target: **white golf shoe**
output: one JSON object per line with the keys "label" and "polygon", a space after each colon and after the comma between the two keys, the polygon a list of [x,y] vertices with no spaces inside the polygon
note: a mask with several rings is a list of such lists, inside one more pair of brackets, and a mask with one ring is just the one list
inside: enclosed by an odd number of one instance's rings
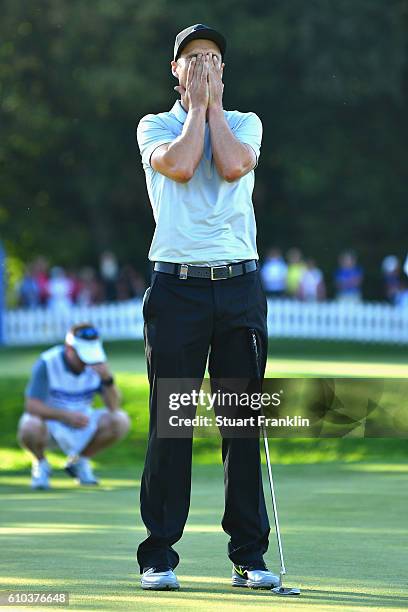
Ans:
{"label": "white golf shoe", "polygon": [[51,468],[47,460],[44,458],[33,463],[32,469],[32,473],[31,488],[38,490],[46,490],[50,488],[49,478],[51,473]]}
{"label": "white golf shoe", "polygon": [[269,589],[279,585],[279,577],[273,574],[266,567],[263,569],[256,569],[250,566],[242,566],[233,564],[232,573],[232,586],[241,587],[246,587],[256,589]]}
{"label": "white golf shoe", "polygon": [[176,576],[174,572],[171,568],[166,568],[162,566],[145,568],[141,577],[141,585],[142,589],[151,590],[178,590],[180,587]]}
{"label": "white golf shoe", "polygon": [[99,483],[93,472],[89,459],[85,457],[79,457],[75,459],[77,460],[72,460],[67,463],[64,469],[70,476],[78,481],[82,485],[98,485]]}

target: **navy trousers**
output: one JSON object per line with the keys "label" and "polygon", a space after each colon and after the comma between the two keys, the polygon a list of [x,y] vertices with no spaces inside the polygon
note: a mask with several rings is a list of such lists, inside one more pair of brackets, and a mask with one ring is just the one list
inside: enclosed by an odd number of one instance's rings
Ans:
{"label": "navy trousers", "polygon": [[[208,368],[211,380],[222,378],[264,378],[267,354],[267,305],[258,270],[225,280],[190,278],[183,280],[176,276],[155,271],[143,306],[145,347],[150,388],[150,421],[148,445],[141,485],[141,515],[149,536],[138,547],[137,556],[141,572],[146,567],[165,565],[175,568],[180,558],[172,546],[181,538],[189,511],[191,482],[192,439],[161,437],[157,431],[157,387],[159,378],[189,378],[203,380],[208,358]],[[222,435],[222,457],[224,466],[225,504],[222,527],[229,536],[228,555],[233,563],[241,565],[260,565],[268,546],[269,526],[262,484],[259,437],[229,437]],[[256,334],[259,367],[255,368],[249,333]]]}

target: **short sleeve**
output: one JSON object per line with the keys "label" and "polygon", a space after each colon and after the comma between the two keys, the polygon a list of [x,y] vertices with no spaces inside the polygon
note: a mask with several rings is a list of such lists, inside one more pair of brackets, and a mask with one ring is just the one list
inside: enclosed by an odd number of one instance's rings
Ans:
{"label": "short sleeve", "polygon": [[176,137],[162,119],[155,115],[150,114],[141,119],[137,127],[136,136],[142,159],[142,163],[144,167],[149,167],[151,166],[150,162],[151,156],[155,149],[160,146],[168,143],[174,140]]}
{"label": "short sleeve", "polygon": [[45,363],[43,359],[39,359],[33,366],[31,378],[26,388],[25,392],[25,396],[28,398],[37,399],[43,401],[47,400],[48,394],[49,384],[48,379],[47,368]]}
{"label": "short sleeve", "polygon": [[251,112],[245,114],[242,120],[234,131],[235,137],[241,142],[250,145],[256,156],[256,167],[258,164],[262,139],[263,128],[260,118],[255,113]]}

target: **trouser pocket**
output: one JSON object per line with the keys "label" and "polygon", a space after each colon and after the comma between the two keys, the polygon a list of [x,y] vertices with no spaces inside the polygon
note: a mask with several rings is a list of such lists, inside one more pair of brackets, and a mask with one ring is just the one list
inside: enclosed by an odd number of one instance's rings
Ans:
{"label": "trouser pocket", "polygon": [[146,290],[143,297],[142,302],[142,312],[143,318],[146,322],[148,315],[149,309],[149,305],[151,301],[152,292],[157,280],[157,272],[153,272],[151,279],[151,283],[150,285]]}
{"label": "trouser pocket", "polygon": [[248,336],[250,351],[252,357],[253,369],[255,378],[259,381],[262,378],[261,373],[261,364],[260,345],[257,334],[256,330],[253,328],[248,328]]}
{"label": "trouser pocket", "polygon": [[144,320],[146,318],[145,311],[147,301],[151,290],[151,286],[149,286],[146,290],[143,296],[142,305],[142,312]]}

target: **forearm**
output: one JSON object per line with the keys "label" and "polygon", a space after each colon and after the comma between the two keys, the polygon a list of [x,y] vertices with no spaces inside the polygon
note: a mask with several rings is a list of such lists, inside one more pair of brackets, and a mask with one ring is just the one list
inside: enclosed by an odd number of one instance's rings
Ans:
{"label": "forearm", "polygon": [[66,411],[48,406],[47,404],[40,400],[31,398],[27,398],[26,403],[26,411],[30,414],[37,416],[43,419],[50,419],[65,422],[66,415]]}
{"label": "forearm", "polygon": [[256,162],[255,153],[250,150],[249,146],[240,142],[233,134],[226,120],[222,107],[209,107],[209,126],[210,130],[212,151],[215,165],[220,176],[229,182],[236,180],[251,170],[254,166]]}
{"label": "forearm", "polygon": [[114,383],[113,385],[104,387],[103,392],[103,398],[105,405],[108,409],[112,411],[120,409],[121,395],[119,390]]}
{"label": "forearm", "polygon": [[167,166],[175,172],[178,171],[187,178],[191,178],[195,171],[200,161],[203,154],[205,130],[205,122],[206,110],[203,106],[189,109],[183,128],[181,135],[170,144],[164,156],[164,160]]}

